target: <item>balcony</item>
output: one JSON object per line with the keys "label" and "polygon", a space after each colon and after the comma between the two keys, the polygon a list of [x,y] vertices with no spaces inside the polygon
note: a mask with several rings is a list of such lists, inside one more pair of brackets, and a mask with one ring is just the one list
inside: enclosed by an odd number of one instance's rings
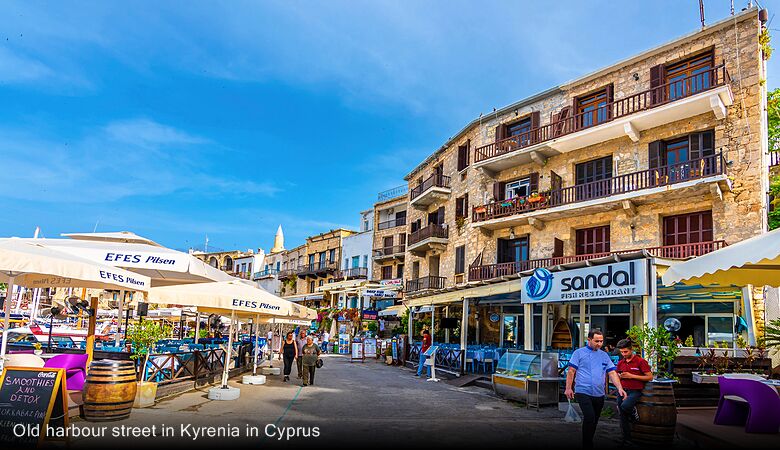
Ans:
{"label": "balcony", "polygon": [[730,77],[723,64],[712,69],[613,101],[598,109],[574,115],[505,139],[476,148],[473,166],[494,173],[511,167],[536,161],[540,163],[552,156],[613,139],[626,136],[638,143],[642,131],[712,111],[719,120],[726,116],[726,107],[732,105],[733,97],[730,87]]}
{"label": "balcony", "polygon": [[429,276],[407,281],[406,286],[406,293],[415,293],[428,290],[437,290],[445,288],[446,279],[445,277],[433,276]]}
{"label": "balcony", "polygon": [[706,242],[654,247],[641,249],[625,250],[601,253],[539,259],[505,263],[469,266],[469,281],[480,281],[505,276],[514,275],[520,272],[538,268],[548,268],[563,264],[580,261],[585,261],[606,256],[632,253],[644,250],[656,257],[670,259],[685,259],[706,254],[722,248],[728,245],[723,241]]}
{"label": "balcony", "polygon": [[270,268],[262,271],[256,272],[253,274],[252,279],[255,280],[270,278],[272,278],[272,277],[280,274],[280,271],[276,269]]}
{"label": "balcony", "polygon": [[334,272],[338,270],[338,264],[334,261],[322,261],[302,266],[298,269],[297,274],[299,277],[304,278],[308,276],[325,276],[329,273]]}
{"label": "balcony", "polygon": [[394,219],[377,223],[377,230],[382,230],[389,229],[406,225],[406,216],[398,217]]}
{"label": "balcony", "polygon": [[725,162],[721,153],[711,156],[663,167],[635,172],[597,181],[539,193],[535,196],[519,197],[501,201],[496,201],[472,208],[472,225],[489,229],[498,229],[510,226],[530,224],[542,229],[545,221],[624,208],[634,215],[636,207],[640,205],[708,195],[721,196],[723,191],[730,191],[731,185],[725,174]]}
{"label": "balcony", "polygon": [[373,249],[373,259],[378,262],[391,259],[402,259],[405,257],[406,245],[399,245],[395,246],[384,247]]}
{"label": "balcony", "polygon": [[346,269],[344,270],[340,270],[335,274],[334,278],[340,280],[363,279],[368,279],[368,268],[364,267],[357,267],[355,268]]}
{"label": "balcony", "polygon": [[281,279],[293,277],[297,272],[297,269],[292,268],[294,269],[286,269],[279,271],[278,276]]}
{"label": "balcony", "polygon": [[408,185],[403,185],[378,193],[377,199],[378,203],[384,202],[392,199],[398,197],[406,195],[408,192]]}
{"label": "balcony", "polygon": [[443,201],[448,199],[451,193],[450,182],[450,177],[442,175],[434,174],[415,187],[410,192],[410,205],[417,208],[423,208],[438,201]]}
{"label": "balcony", "polygon": [[232,273],[231,275],[237,278],[249,280],[250,279],[252,274],[249,272],[234,272],[236,273]]}
{"label": "balcony", "polygon": [[416,255],[423,255],[427,252],[432,250],[437,251],[443,251],[448,243],[448,227],[445,225],[440,225],[432,223],[408,235],[407,243],[407,247],[409,251]]}

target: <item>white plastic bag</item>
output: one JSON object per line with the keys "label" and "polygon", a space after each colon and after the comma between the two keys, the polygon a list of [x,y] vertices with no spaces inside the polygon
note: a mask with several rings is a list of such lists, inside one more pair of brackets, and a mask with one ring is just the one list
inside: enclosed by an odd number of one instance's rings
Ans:
{"label": "white plastic bag", "polygon": [[564,419],[565,422],[572,423],[579,423],[583,421],[579,414],[574,407],[571,402],[571,400],[568,401],[568,407]]}

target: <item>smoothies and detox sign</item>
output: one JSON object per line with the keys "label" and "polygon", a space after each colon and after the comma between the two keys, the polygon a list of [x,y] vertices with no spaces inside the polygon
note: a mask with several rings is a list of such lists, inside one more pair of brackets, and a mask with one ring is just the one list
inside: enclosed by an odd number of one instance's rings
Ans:
{"label": "smoothies and detox sign", "polygon": [[521,278],[521,303],[535,303],[565,301],[588,299],[600,299],[620,297],[627,297],[647,295],[648,291],[647,259],[636,260],[555,272],[551,272],[543,268],[534,269],[533,275]]}

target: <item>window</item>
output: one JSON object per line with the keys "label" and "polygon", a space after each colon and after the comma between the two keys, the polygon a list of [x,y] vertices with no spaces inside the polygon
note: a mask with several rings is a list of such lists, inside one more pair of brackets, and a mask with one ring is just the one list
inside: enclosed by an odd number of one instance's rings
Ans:
{"label": "window", "polygon": [[387,254],[392,254],[393,240],[393,236],[387,236],[383,238],[383,246],[384,252],[387,256]]}
{"label": "window", "polygon": [[383,266],[381,270],[381,278],[384,280],[392,279],[393,278],[392,274],[394,272],[392,271],[393,267],[391,266]]}
{"label": "window", "polygon": [[315,282],[313,281],[311,281],[309,287],[309,291],[310,293],[314,293],[315,291]]}
{"label": "window", "polygon": [[336,250],[334,249],[330,249],[329,251],[328,262],[331,263],[336,262]]}
{"label": "window", "polygon": [[344,266],[343,264],[344,269],[348,269],[350,267],[349,264],[349,259],[350,258],[346,257],[344,259]]}
{"label": "window", "polygon": [[399,279],[403,278],[404,266],[403,264],[398,264],[396,268],[396,278],[400,278]]}
{"label": "window", "polygon": [[352,257],[352,268],[356,268],[360,267],[360,256],[356,256]]}
{"label": "window", "polygon": [[402,226],[406,224],[406,217],[407,213],[404,209],[404,211],[399,211],[395,213],[395,226]]}
{"label": "window", "polygon": [[527,197],[530,193],[530,179],[527,177],[516,181],[508,182],[506,184],[504,196],[504,199],[508,199],[516,197]]}
{"label": "window", "polygon": [[470,141],[467,141],[467,143],[458,147],[457,165],[457,169],[459,172],[463,170],[469,166],[469,153]]}
{"label": "window", "polygon": [[515,239],[498,239],[498,263],[502,263],[526,261],[529,257],[529,241],[527,236]]}
{"label": "window", "polygon": [[314,266],[315,262],[316,255],[314,254],[310,254],[309,257],[309,264],[312,268]]}
{"label": "window", "polygon": [[665,141],[654,141],[649,144],[649,169],[655,169],[663,167],[668,169],[658,172],[661,176],[668,175],[670,181],[686,179],[693,177],[711,175],[715,173],[717,168],[717,162],[711,157],[715,154],[714,141],[714,134],[713,130],[709,130]]}
{"label": "window", "polygon": [[319,255],[319,268],[323,268],[325,266],[326,260],[326,252],[320,252]]}
{"label": "window", "polygon": [[611,101],[611,85],[596,92],[577,98],[576,103],[579,116],[576,125],[581,128],[587,128],[604,122],[609,120],[607,103]]}
{"label": "window", "polygon": [[362,267],[368,268],[368,255],[363,255],[363,265]]}
{"label": "window", "polygon": [[576,230],[576,254],[579,255],[606,253],[610,251],[610,229],[609,225]]}
{"label": "window", "polygon": [[612,155],[602,158],[577,164],[575,167],[576,195],[578,200],[584,200],[606,196],[611,193],[611,179],[613,175],[613,170]]}
{"label": "window", "polygon": [[281,263],[280,261],[276,261],[276,271],[278,272],[281,267]]}
{"label": "window", "polygon": [[468,202],[468,194],[466,194],[462,197],[456,198],[456,218],[467,218],[469,209]]}
{"label": "window", "polygon": [[703,242],[711,242],[713,239],[713,224],[711,211],[705,211],[693,213],[666,217],[663,219],[664,237],[664,246],[689,244]]}
{"label": "window", "polygon": [[710,87],[712,82],[713,52],[708,50],[706,53],[700,54],[679,62],[667,65],[665,68],[665,80],[668,85],[668,89],[667,94],[670,100],[687,96],[704,90]]}
{"label": "window", "polygon": [[465,245],[456,247],[455,252],[455,274],[463,274],[465,271]]}
{"label": "window", "polygon": [[518,136],[517,140],[520,146],[527,146],[530,142],[530,132],[532,128],[532,121],[531,117],[529,117],[514,123],[507,125],[507,137],[514,136]]}
{"label": "window", "polygon": [[363,225],[363,227],[362,231],[368,231],[369,229],[369,220],[366,218],[364,218]]}
{"label": "window", "polygon": [[324,281],[326,280],[320,279],[318,283],[318,286],[322,286],[324,285]]}

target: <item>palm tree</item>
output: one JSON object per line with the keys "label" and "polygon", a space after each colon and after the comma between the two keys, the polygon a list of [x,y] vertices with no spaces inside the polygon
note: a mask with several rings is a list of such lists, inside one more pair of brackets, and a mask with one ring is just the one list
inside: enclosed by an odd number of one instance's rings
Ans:
{"label": "palm tree", "polygon": [[780,350],[780,319],[774,319],[767,324],[765,328],[765,347],[768,349]]}

